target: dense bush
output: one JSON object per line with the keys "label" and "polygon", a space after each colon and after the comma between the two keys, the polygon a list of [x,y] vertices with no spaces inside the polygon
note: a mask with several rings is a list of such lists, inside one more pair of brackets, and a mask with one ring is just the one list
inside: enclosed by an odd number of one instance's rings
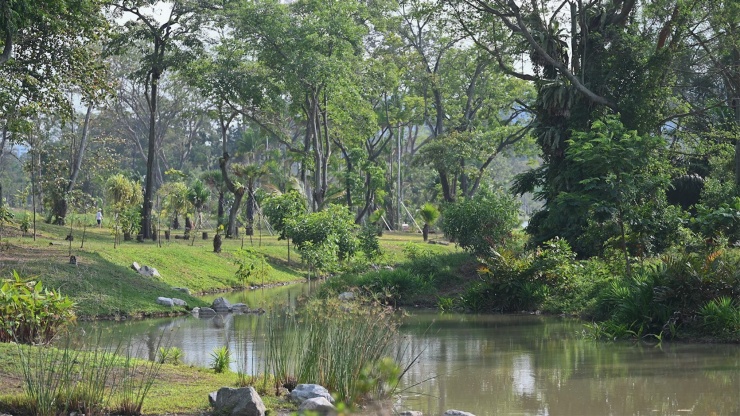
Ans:
{"label": "dense bush", "polygon": [[358,248],[358,242],[356,234],[356,226],[352,215],[345,207],[337,205],[330,205],[327,210],[305,214],[286,220],[286,233],[292,240],[302,258],[312,267],[324,271],[329,270],[335,266],[336,260],[342,261],[353,256]]}
{"label": "dense bush", "polygon": [[478,256],[488,256],[510,236],[513,229],[519,225],[518,202],[510,195],[497,190],[487,192],[479,192],[474,198],[461,200],[445,207],[441,227],[446,236],[457,243],[460,247]]}
{"label": "dense bush", "polygon": [[41,282],[23,282],[17,272],[13,272],[13,279],[5,280],[0,290],[0,342],[10,342],[46,344],[52,340],[63,328],[75,322],[74,304],[71,300],[56,291],[44,288]]}

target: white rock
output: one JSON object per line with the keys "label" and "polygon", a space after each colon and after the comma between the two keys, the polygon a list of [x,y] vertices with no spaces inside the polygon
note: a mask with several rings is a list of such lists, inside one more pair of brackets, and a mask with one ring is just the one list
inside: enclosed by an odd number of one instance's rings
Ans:
{"label": "white rock", "polygon": [[324,398],[332,404],[335,400],[331,396],[326,388],[317,384],[298,384],[295,388],[290,395],[290,400],[297,404],[303,403],[306,400],[313,398],[320,397]]}
{"label": "white rock", "polygon": [[175,306],[179,306],[186,307],[187,305],[187,304],[184,300],[176,298],[172,298],[172,301]]}
{"label": "white rock", "polygon": [[448,410],[442,415],[445,416],[475,416],[474,414],[467,412],[458,410],[450,409],[452,410]]}
{"label": "white rock", "polygon": [[322,397],[316,397],[309,399],[305,400],[298,408],[299,412],[308,411],[316,412],[323,415],[336,414],[336,409],[326,398]]}
{"label": "white rock", "polygon": [[353,298],[355,297],[353,292],[344,292],[340,294],[339,295],[339,300],[343,301],[347,301],[355,299]]}
{"label": "white rock", "polygon": [[169,307],[174,307],[174,304],[173,299],[165,297],[158,297],[156,303],[157,301],[157,304]]}

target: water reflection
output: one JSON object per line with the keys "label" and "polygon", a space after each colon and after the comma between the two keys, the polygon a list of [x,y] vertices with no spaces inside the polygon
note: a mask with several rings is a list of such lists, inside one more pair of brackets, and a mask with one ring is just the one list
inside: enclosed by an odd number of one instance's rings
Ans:
{"label": "water reflection", "polygon": [[469,410],[477,415],[615,415],[657,414],[740,415],[740,348],[735,345],[665,345],[661,348],[628,344],[599,344],[579,339],[575,333],[580,330],[580,322],[532,316],[441,316],[433,314],[417,314],[408,320],[404,330],[424,357],[407,377],[411,384],[421,383],[403,394],[403,408],[422,410],[426,414],[439,414],[450,408]]}
{"label": "water reflection", "polygon": [[[466,410],[479,416],[514,415],[740,415],[740,345],[664,344],[662,348],[627,343],[603,344],[580,339],[576,334],[583,328],[578,321],[536,316],[463,315],[416,311],[404,319],[395,353],[410,359],[418,355],[418,359],[403,379],[404,389],[397,404],[397,410],[420,410],[426,415],[438,415],[449,409]],[[225,315],[211,320],[188,317],[122,323],[101,323],[107,333],[105,340],[130,339],[141,357],[153,358],[156,354],[160,334],[165,334],[165,343],[182,349],[184,363],[208,367],[213,349],[228,345],[237,358],[230,368],[253,374],[262,371],[264,316],[248,315]],[[247,303],[254,308],[271,301],[271,296],[293,301],[309,290],[299,286],[268,292],[229,295],[230,301]],[[88,326],[88,334],[96,332]]]}

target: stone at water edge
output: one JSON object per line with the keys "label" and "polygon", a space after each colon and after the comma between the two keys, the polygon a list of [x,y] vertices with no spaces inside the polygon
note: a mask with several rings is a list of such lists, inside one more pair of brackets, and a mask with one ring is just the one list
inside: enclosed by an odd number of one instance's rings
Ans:
{"label": "stone at water edge", "polygon": [[163,306],[170,307],[174,307],[174,304],[173,299],[165,297],[158,297],[156,303]]}
{"label": "stone at water edge", "polygon": [[471,413],[463,411],[451,409],[452,410],[448,410],[442,415],[445,416],[476,416],[472,413]]}
{"label": "stone at water edge", "polygon": [[322,397],[316,397],[309,399],[305,400],[298,408],[299,412],[307,411],[311,411],[316,412],[322,415],[337,415],[336,409],[326,398]]}
{"label": "stone at water edge", "polygon": [[214,393],[209,394],[209,401],[212,405],[214,409],[213,413],[218,415],[241,416],[264,416],[266,411],[264,404],[256,391],[253,387],[237,388],[222,387],[216,392],[214,400]]}
{"label": "stone at water edge", "polygon": [[423,416],[423,413],[420,411],[404,411],[399,413],[399,416]]}
{"label": "stone at water edge", "polygon": [[331,403],[335,402],[332,396],[331,396],[326,388],[317,384],[298,384],[295,388],[290,394],[290,400],[297,404],[301,403],[308,399],[319,397],[323,397],[324,398]]}
{"label": "stone at water edge", "polygon": [[248,313],[251,311],[250,310],[249,306],[243,303],[237,303],[232,305],[231,306],[231,311],[237,313]]}
{"label": "stone at water edge", "polygon": [[210,308],[206,307],[199,308],[198,315],[198,316],[202,318],[208,318],[212,317],[216,315],[216,311]]}
{"label": "stone at water edge", "polygon": [[215,299],[212,303],[211,308],[217,312],[221,313],[226,312],[230,312],[232,309],[232,305],[225,298],[221,297]]}

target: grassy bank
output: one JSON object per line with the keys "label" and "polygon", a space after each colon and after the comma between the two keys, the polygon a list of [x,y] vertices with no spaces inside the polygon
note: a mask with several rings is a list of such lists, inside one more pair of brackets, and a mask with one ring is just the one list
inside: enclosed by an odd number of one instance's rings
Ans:
{"label": "grassy bank", "polygon": [[[129,241],[114,246],[114,236],[109,228],[83,227],[75,223],[72,242],[66,241],[70,228],[38,222],[35,240],[30,234],[22,234],[17,224],[6,224],[0,232],[0,277],[10,278],[14,269],[23,277],[41,280],[46,287],[59,289],[77,303],[77,313],[84,317],[141,316],[173,313],[172,309],[157,305],[155,301],[158,296],[177,297],[187,301],[189,306],[204,306],[202,301],[173,289],[178,286],[188,288],[193,294],[237,289],[241,287],[300,281],[307,275],[295,250],[288,250],[287,243],[267,234],[239,239],[223,239],[222,253],[214,253],[212,242],[214,231],[208,230],[209,239],[203,240],[199,231],[195,241],[173,239],[159,243],[152,241],[139,242]],[[379,241],[385,254],[378,262],[382,264],[395,264],[407,260],[409,244],[422,246],[421,235],[413,233],[386,234]],[[251,249],[271,266],[269,273],[243,278],[237,276],[237,260],[245,258],[242,248]],[[141,276],[129,267],[134,262],[156,268],[162,277],[154,278]],[[450,246],[423,244],[433,253],[444,253],[456,250]],[[353,266],[359,270],[367,269],[367,263],[359,261]],[[76,256],[77,265],[70,265],[70,255]],[[94,225],[93,214],[83,222]]]}
{"label": "grassy bank", "polygon": [[[216,373],[210,369],[166,363],[162,364],[143,403],[142,414],[149,415],[176,414],[197,415],[210,410],[208,394],[224,386],[237,387],[239,383],[238,375],[232,372]],[[33,356],[40,352],[40,347],[31,347],[0,343],[0,412],[16,415],[29,415],[29,403],[23,391],[24,376],[21,364],[21,353]],[[277,409],[291,405],[275,396],[275,388],[258,388],[263,401],[268,409],[272,409],[272,414],[277,414]],[[125,359],[121,358],[112,365],[111,372],[121,371]],[[115,392],[107,401],[109,406],[114,407],[120,398]],[[144,361],[135,360],[139,368],[150,364]],[[80,362],[84,361],[84,356],[78,355],[76,361]],[[257,381],[255,385],[264,385],[264,383]],[[119,380],[117,389],[121,389]]]}

